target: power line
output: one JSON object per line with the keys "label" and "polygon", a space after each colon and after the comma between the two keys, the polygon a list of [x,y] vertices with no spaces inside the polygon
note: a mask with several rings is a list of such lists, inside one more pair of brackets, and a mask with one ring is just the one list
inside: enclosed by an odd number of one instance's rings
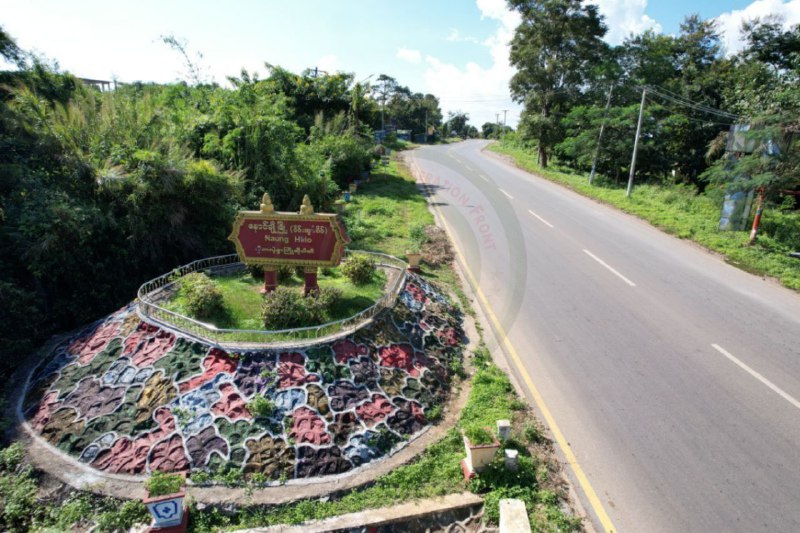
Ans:
{"label": "power line", "polygon": [[651,90],[661,91],[663,93],[670,95],[676,99],[686,102],[687,104],[712,113],[717,113],[727,115],[731,118],[739,119],[739,116],[729,112],[711,107],[705,104],[699,102],[695,102],[688,98],[673,92],[667,89],[651,87]]}
{"label": "power line", "polygon": [[650,93],[680,106],[691,108],[701,112],[713,115],[730,120],[736,121],[741,119],[741,117],[732,113],[710,107],[677,95],[664,89],[654,87],[649,85],[645,87]]}

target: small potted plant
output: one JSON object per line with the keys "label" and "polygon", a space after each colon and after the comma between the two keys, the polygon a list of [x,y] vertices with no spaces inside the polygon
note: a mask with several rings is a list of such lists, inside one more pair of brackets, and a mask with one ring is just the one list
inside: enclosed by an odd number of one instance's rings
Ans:
{"label": "small potted plant", "polygon": [[170,528],[184,526],[188,523],[188,509],[184,507],[185,489],[185,473],[166,473],[155,471],[145,483],[147,495],[143,502],[153,518],[151,526],[155,531],[159,528]]}
{"label": "small potted plant", "polygon": [[501,444],[493,434],[490,429],[476,426],[472,426],[462,430],[466,453],[466,457],[463,463],[465,472],[465,476],[470,477],[476,472],[481,470],[492,461]]}
{"label": "small potted plant", "polygon": [[411,243],[408,250],[406,250],[406,255],[409,265],[409,270],[416,273],[420,271],[420,267],[419,267],[422,256],[421,251],[422,247],[427,241],[427,236],[424,225],[419,224],[411,227],[409,234]]}

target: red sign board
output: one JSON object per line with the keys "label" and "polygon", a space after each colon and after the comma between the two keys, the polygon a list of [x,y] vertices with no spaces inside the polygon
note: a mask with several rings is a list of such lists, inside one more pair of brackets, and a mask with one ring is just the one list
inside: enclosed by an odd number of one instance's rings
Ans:
{"label": "red sign board", "polygon": [[283,265],[298,266],[334,266],[340,263],[344,253],[344,245],[349,241],[344,228],[335,214],[302,214],[261,210],[263,211],[243,211],[238,213],[233,225],[233,230],[229,238],[235,243],[238,255],[244,263],[277,266]]}

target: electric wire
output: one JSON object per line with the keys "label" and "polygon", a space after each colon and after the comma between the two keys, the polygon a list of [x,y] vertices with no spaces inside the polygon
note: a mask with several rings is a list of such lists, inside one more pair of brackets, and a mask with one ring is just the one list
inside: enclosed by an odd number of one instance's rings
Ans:
{"label": "electric wire", "polygon": [[717,116],[732,121],[737,121],[742,118],[735,114],[713,108],[687,99],[665,90],[651,86],[645,86],[644,89],[648,92],[677,105],[694,109],[701,112]]}

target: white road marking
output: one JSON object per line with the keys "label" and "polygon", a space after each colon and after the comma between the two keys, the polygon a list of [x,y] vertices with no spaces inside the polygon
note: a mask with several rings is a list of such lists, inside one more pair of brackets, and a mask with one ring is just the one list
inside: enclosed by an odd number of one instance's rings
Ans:
{"label": "white road marking", "polygon": [[600,264],[617,276],[621,279],[626,283],[632,287],[636,287],[636,284],[620,273],[602,260],[586,249],[582,250]]}
{"label": "white road marking", "polygon": [[481,174],[479,176],[484,180],[488,182],[490,182],[490,180],[485,176]]}
{"label": "white road marking", "polygon": [[501,193],[502,193],[510,199],[513,200],[513,196],[512,196],[508,193],[502,189],[500,188],[498,188]]}
{"label": "white road marking", "polygon": [[535,213],[531,210],[528,210],[529,213],[538,219],[543,223],[549,227],[551,228],[555,227],[550,223],[548,222],[543,218]]}
{"label": "white road marking", "polygon": [[723,348],[717,344],[711,344],[712,347],[731,361],[747,372],[786,400],[800,410],[800,401],[799,401],[787,393],[756,371],[728,352]]}

